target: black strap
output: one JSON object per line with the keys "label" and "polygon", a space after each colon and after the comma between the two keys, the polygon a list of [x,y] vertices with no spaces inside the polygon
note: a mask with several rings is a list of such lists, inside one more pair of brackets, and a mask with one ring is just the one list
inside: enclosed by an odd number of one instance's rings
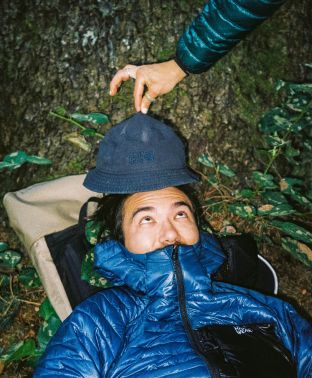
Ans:
{"label": "black strap", "polygon": [[87,216],[88,206],[91,202],[93,202],[97,204],[100,202],[100,198],[96,197],[90,197],[82,206],[80,210],[79,215],[78,224],[82,226],[85,226],[87,222],[88,218]]}

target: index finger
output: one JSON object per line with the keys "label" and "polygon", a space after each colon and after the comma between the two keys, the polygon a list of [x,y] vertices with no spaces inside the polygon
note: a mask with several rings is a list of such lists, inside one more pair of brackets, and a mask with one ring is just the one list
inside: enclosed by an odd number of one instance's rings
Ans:
{"label": "index finger", "polygon": [[127,81],[130,77],[127,71],[126,71],[122,69],[122,70],[117,71],[117,72],[113,78],[110,83],[110,95],[113,96],[116,94],[118,89],[123,81]]}

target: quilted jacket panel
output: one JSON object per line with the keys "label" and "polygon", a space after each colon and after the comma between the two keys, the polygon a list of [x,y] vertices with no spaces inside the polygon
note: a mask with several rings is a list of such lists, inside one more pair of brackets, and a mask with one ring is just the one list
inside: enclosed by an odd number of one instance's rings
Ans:
{"label": "quilted jacket panel", "polygon": [[194,73],[198,73],[206,71],[230,50],[252,30],[275,12],[285,0],[208,0],[201,13],[193,20],[179,40],[176,51],[176,59],[179,65],[187,72]]}
{"label": "quilted jacket panel", "polygon": [[[172,261],[173,246],[145,254],[138,255],[128,252],[120,243],[110,241],[97,245],[95,262],[100,272],[119,286],[96,294],[81,304],[65,322],[50,343],[35,373],[34,377],[108,377],[112,378],[157,377],[210,377],[210,371],[204,359],[195,352],[190,343],[182,320],[178,297],[177,280]],[[299,377],[307,377],[312,375],[312,330],[308,323],[298,315],[290,305],[274,297],[266,296],[254,291],[219,282],[212,282],[210,276],[222,263],[224,258],[214,238],[203,233],[199,242],[192,246],[179,246],[179,260],[182,268],[187,312],[191,325],[194,329],[209,325],[228,325],[245,326],[249,324],[268,323],[275,325],[276,335],[290,352],[296,362]]]}

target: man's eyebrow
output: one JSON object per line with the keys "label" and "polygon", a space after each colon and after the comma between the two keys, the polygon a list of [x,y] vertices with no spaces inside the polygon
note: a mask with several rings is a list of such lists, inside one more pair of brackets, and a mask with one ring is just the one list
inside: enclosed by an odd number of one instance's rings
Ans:
{"label": "man's eyebrow", "polygon": [[141,207],[135,210],[132,215],[131,219],[133,220],[134,217],[139,213],[145,211],[150,211],[155,210],[155,208],[151,206],[144,206],[146,207]]}
{"label": "man's eyebrow", "polygon": [[181,207],[179,206],[184,206],[188,207],[191,212],[194,213],[194,208],[193,210],[192,204],[191,206],[188,202],[184,201],[179,201],[175,202],[172,206],[174,208]]}

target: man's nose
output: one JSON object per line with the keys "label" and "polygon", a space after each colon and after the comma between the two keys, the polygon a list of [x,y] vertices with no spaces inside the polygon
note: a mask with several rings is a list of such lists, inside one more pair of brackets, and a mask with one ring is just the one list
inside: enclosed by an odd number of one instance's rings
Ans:
{"label": "man's nose", "polygon": [[160,242],[164,245],[178,244],[181,243],[181,239],[180,235],[178,231],[170,221],[168,221],[163,224],[160,237]]}

